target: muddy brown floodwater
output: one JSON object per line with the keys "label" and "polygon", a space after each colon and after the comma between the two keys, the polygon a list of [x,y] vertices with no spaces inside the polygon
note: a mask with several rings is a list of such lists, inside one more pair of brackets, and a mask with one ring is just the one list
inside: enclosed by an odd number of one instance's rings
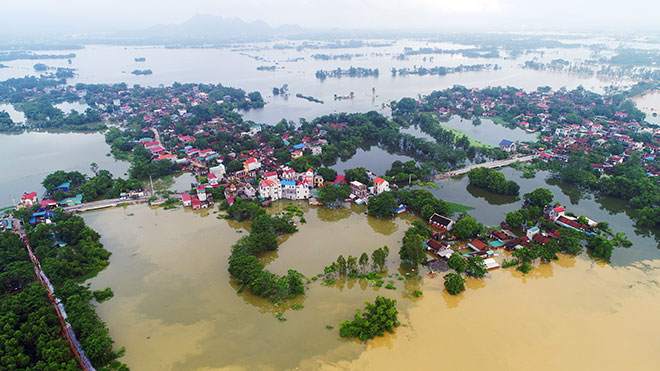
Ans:
{"label": "muddy brown floodwater", "polygon": [[[399,241],[414,218],[408,214],[389,221],[365,217],[363,207],[353,205],[349,208],[332,210],[304,207],[307,223],[299,226],[300,231],[284,239],[278,251],[262,257],[269,270],[281,274],[292,267],[311,277],[341,254],[356,256],[387,244],[391,250],[388,269],[397,291],[371,287],[362,281],[340,282],[328,288],[313,281],[305,297],[293,301],[305,305],[301,311],[289,310],[290,303],[279,308],[246,292],[239,293],[227,273],[227,260],[231,244],[246,233],[246,224],[216,219],[216,214],[205,212],[153,210],[143,205],[84,214],[87,223],[102,234],[102,242],[113,253],[110,266],[91,281],[93,289],[111,286],[116,296],[97,307],[99,314],[107,323],[116,345],[127,347],[122,361],[134,370],[171,370],[396,369],[490,369],[495,370],[528,369],[656,369],[660,358],[660,324],[653,319],[660,305],[660,260],[646,260],[619,267],[595,263],[585,255],[574,258],[563,256],[559,261],[538,266],[527,277],[511,269],[493,271],[484,280],[468,280],[467,291],[456,297],[449,296],[443,289],[441,276],[397,281]],[[376,339],[367,345],[339,338],[337,323],[352,316],[355,309],[378,294],[397,299],[403,325],[395,334]],[[282,311],[287,322],[279,322],[273,314]],[[419,288],[425,292],[421,299],[410,294]],[[282,202],[273,206],[276,212],[286,204]],[[324,328],[329,324],[335,326],[334,331]]]}

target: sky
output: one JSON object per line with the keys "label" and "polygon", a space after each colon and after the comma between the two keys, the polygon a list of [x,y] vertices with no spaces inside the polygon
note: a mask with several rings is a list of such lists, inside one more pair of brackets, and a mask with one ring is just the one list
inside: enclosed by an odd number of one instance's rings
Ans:
{"label": "sky", "polygon": [[473,31],[551,31],[555,32],[596,31],[615,32],[660,30],[660,23],[656,20],[660,12],[660,1],[654,0],[422,0],[233,0],[116,0],[109,1],[92,0],[2,0],[3,21],[0,25],[0,34],[37,35],[108,32],[144,28],[158,24],[182,23],[197,14],[237,17],[247,21],[263,20],[272,26],[295,24],[311,29],[378,30]]}

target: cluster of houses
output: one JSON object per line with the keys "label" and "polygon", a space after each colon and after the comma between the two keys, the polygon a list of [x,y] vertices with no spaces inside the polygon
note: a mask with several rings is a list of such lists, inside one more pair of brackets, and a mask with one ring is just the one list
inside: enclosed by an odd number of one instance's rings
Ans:
{"label": "cluster of houses", "polygon": [[[428,267],[433,271],[447,270],[446,261],[456,252],[446,240],[447,233],[453,229],[455,221],[447,217],[435,213],[429,218],[428,223],[434,230],[429,239],[425,244],[427,250],[438,257],[427,263]],[[499,268],[500,266],[492,257],[494,254],[492,249],[496,248],[490,244],[485,244],[477,238],[466,244],[472,251],[461,255],[466,259],[471,256],[475,255],[484,257],[484,262],[488,270]]]}
{"label": "cluster of houses", "polygon": [[[466,248],[469,252],[462,254],[466,258],[473,255],[483,256],[487,269],[500,268],[499,264],[492,258],[495,254],[494,250],[502,248],[508,250],[516,250],[525,247],[530,247],[532,242],[539,245],[545,245],[553,239],[560,239],[558,229],[548,232],[542,232],[538,226],[524,228],[525,235],[519,237],[509,230],[507,224],[502,222],[502,228],[490,230],[488,243],[476,238],[459,247]],[[455,252],[446,239],[449,231],[453,228],[455,221],[439,214],[433,214],[428,221],[428,225],[432,227],[434,231],[425,245],[428,251],[438,257],[428,262],[429,268],[435,271],[448,269],[445,263]],[[552,221],[558,226],[581,232],[588,236],[595,235],[594,229],[598,223],[586,217],[586,224],[580,223],[576,217],[567,214],[564,207],[559,205],[547,205],[544,210],[544,216],[547,221]]]}
{"label": "cluster of houses", "polygon": [[[504,112],[519,112],[518,116],[509,121],[528,132],[542,132],[541,142],[546,146],[541,149],[540,158],[546,160],[558,160],[567,161],[571,153],[579,152],[586,153],[595,148],[614,143],[622,144],[623,153],[608,156],[601,162],[591,164],[594,170],[607,172],[615,165],[624,161],[632,152],[643,151],[644,166],[648,176],[660,176],[660,168],[656,160],[660,154],[660,129],[644,125],[636,120],[634,115],[613,109],[616,103],[610,98],[589,96],[590,92],[545,89],[529,92],[506,90],[497,95],[477,89],[454,88],[449,90],[446,95],[434,96],[432,103],[440,116],[450,116],[456,114],[471,116],[475,114],[485,117],[499,117]],[[503,151],[512,152],[526,145],[505,139],[498,144]],[[644,142],[633,139],[630,133],[645,134],[653,140]],[[423,107],[427,102],[417,100],[418,106]],[[593,115],[595,111],[602,115]]]}

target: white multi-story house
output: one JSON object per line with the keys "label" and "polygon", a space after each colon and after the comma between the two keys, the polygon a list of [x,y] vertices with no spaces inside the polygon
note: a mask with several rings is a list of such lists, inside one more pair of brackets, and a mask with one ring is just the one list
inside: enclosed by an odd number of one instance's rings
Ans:
{"label": "white multi-story house", "polygon": [[389,182],[379,177],[377,177],[373,179],[374,185],[374,193],[377,194],[377,195],[390,190],[389,186]]}
{"label": "white multi-story house", "polygon": [[272,200],[278,200],[282,198],[282,186],[279,180],[264,179],[260,183],[259,188],[259,192],[262,197],[266,199],[270,198]]}
{"label": "white multi-story house", "polygon": [[248,158],[244,163],[244,170],[247,172],[255,171],[261,168],[261,164],[257,159],[253,158]]}
{"label": "white multi-story house", "polygon": [[222,164],[217,165],[217,166],[209,168],[209,172],[215,175],[217,178],[221,179],[225,176],[226,172],[225,166]]}
{"label": "white multi-story house", "polygon": [[296,186],[296,199],[300,200],[304,199],[308,199],[310,196],[310,189],[309,191],[310,185],[306,182],[308,181],[302,181],[304,182],[297,183]]}
{"label": "white multi-story house", "polygon": [[296,192],[296,182],[292,180],[283,180],[281,181],[282,191],[282,198],[294,200],[297,199]]}

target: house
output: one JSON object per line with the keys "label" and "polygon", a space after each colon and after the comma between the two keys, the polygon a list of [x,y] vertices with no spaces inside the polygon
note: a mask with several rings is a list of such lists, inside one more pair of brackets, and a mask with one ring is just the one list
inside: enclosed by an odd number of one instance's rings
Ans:
{"label": "house", "polygon": [[318,146],[311,146],[310,149],[313,155],[321,155],[322,153],[322,147]]}
{"label": "house", "polygon": [[293,180],[283,180],[279,183],[281,183],[282,191],[282,198],[286,199],[290,199],[292,200],[296,199],[296,182]]}
{"label": "house", "polygon": [[552,208],[551,208],[548,213],[549,217],[555,220],[561,216],[563,216],[565,212],[565,208],[562,206],[556,206]]}
{"label": "house", "polygon": [[54,212],[49,210],[44,210],[46,211],[42,211],[34,213],[33,214],[33,215],[29,222],[33,226],[41,223],[45,223],[50,224],[50,220],[54,217]]}
{"label": "house", "polygon": [[289,168],[287,168],[287,169],[283,171],[282,176],[284,180],[294,180],[295,176],[295,172],[293,169]]}
{"label": "house", "polygon": [[374,185],[374,193],[378,195],[384,192],[389,191],[389,182],[379,177],[377,177],[373,179]]}
{"label": "house", "polygon": [[310,186],[308,187],[313,187],[314,183],[314,172],[312,169],[308,169],[305,173],[304,176],[304,178],[305,182]]}
{"label": "house", "polygon": [[45,199],[40,202],[41,209],[48,208],[52,208],[57,206],[57,201],[50,199]]}
{"label": "house", "polygon": [[336,178],[333,183],[336,186],[342,185],[342,184],[346,185],[347,183],[345,179],[345,176],[343,175],[338,174],[336,177]]}
{"label": "house", "polygon": [[65,198],[59,202],[59,205],[63,207],[70,206],[74,206],[82,204],[82,200],[83,196],[82,194],[79,194],[74,197]]}
{"label": "house", "polygon": [[516,150],[516,146],[515,143],[509,140],[504,139],[499,143],[499,147],[503,150],[508,152],[512,152]]}
{"label": "house", "polygon": [[65,182],[61,184],[54,189],[52,190],[55,191],[65,191],[65,192],[69,190],[71,183],[69,182]]}
{"label": "house", "polygon": [[551,239],[539,233],[536,234],[535,233],[531,239],[531,240],[537,243],[537,244],[544,245],[549,242],[550,242]]}
{"label": "house", "polygon": [[265,179],[260,181],[259,188],[259,194],[265,199],[278,200],[282,198],[282,186],[280,181],[276,179],[275,180],[269,179]]}
{"label": "house", "polygon": [[249,183],[245,183],[243,184],[242,184],[240,189],[239,192],[240,192],[244,195],[246,199],[253,199],[256,197],[257,191]]}
{"label": "house", "polygon": [[262,176],[264,180],[269,180],[273,181],[278,180],[278,177],[277,172],[273,171],[273,172],[264,173]]}
{"label": "house", "polygon": [[567,217],[563,215],[558,217],[555,221],[555,223],[561,226],[579,231],[582,231],[582,225],[575,220],[567,218]]}
{"label": "house", "polygon": [[224,178],[226,172],[225,167],[225,165],[221,164],[217,165],[219,166],[215,166],[211,168],[209,168],[209,172],[214,175],[220,179]]}
{"label": "house", "polygon": [[215,186],[219,184],[218,178],[215,174],[211,173],[209,173],[207,177],[210,185]]}
{"label": "house", "polygon": [[362,183],[358,181],[351,181],[350,184],[352,190],[352,194],[359,198],[363,199],[368,197],[369,193],[368,187]]}
{"label": "house", "polygon": [[483,252],[488,250],[489,246],[485,243],[478,239],[474,239],[467,245],[468,247],[477,252]]}
{"label": "house", "polygon": [[192,200],[190,194],[186,193],[183,193],[182,196],[182,203],[184,207],[188,207],[192,206]]}
{"label": "house", "polygon": [[300,200],[305,199],[309,199],[310,195],[310,185],[308,185],[306,181],[304,181],[297,184],[296,185],[296,199]]}
{"label": "house", "polygon": [[428,224],[433,227],[446,230],[448,231],[452,229],[454,225],[455,221],[446,217],[440,215],[436,213],[434,213],[429,219],[429,220]]}
{"label": "house", "polygon": [[500,268],[500,266],[495,259],[491,258],[488,258],[484,259],[484,264],[486,265],[486,269],[489,270]]}
{"label": "house", "polygon": [[38,197],[36,192],[31,192],[29,193],[25,193],[22,195],[20,204],[17,206],[21,207],[24,207],[29,208],[38,203]]}
{"label": "house", "polygon": [[207,197],[205,188],[203,186],[199,186],[196,190],[197,194],[197,199],[198,197],[199,201],[204,202],[207,200]]}
{"label": "house", "polygon": [[251,157],[244,162],[244,170],[248,173],[252,171],[255,171],[261,168],[261,163],[256,159],[252,157]]}
{"label": "house", "polygon": [[303,156],[303,152],[299,150],[296,150],[291,153],[291,159],[294,160],[299,158]]}
{"label": "house", "polygon": [[527,238],[531,240],[537,233],[538,235],[540,231],[538,227],[536,226],[529,228],[526,233]]}

